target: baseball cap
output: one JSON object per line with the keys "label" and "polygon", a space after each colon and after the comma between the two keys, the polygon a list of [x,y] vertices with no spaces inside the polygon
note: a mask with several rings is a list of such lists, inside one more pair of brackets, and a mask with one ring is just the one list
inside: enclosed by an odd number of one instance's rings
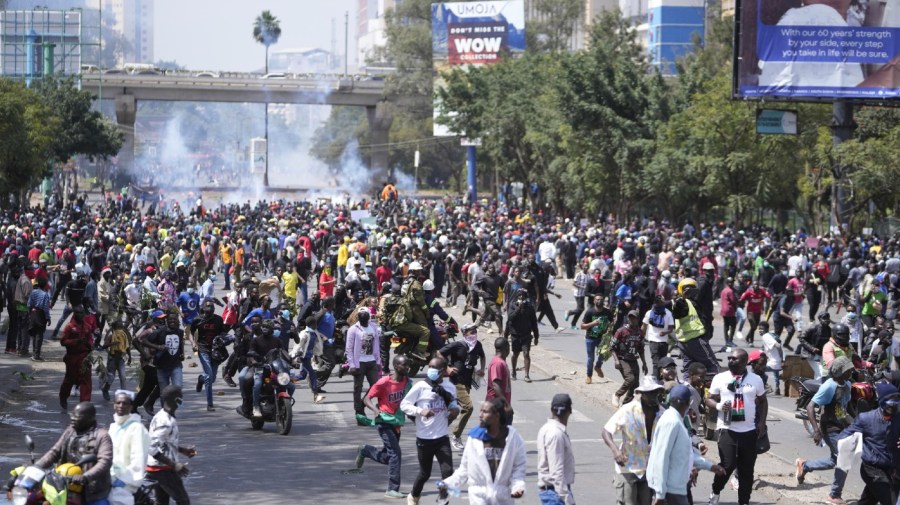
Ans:
{"label": "baseball cap", "polygon": [[683,384],[678,384],[673,387],[669,394],[670,400],[678,400],[681,402],[690,402],[692,395],[691,391],[689,387]]}
{"label": "baseball cap", "polygon": [[632,316],[637,317],[639,317],[640,313],[636,310],[630,310],[627,315],[630,317]]}
{"label": "baseball cap", "polygon": [[164,311],[158,309],[153,311],[150,314],[151,319],[155,319],[164,318],[166,314]]}
{"label": "baseball cap", "polygon": [[752,362],[758,360],[764,356],[766,355],[763,351],[756,349],[758,350],[753,350],[748,353],[748,362]]}
{"label": "baseball cap", "polygon": [[557,415],[560,415],[566,411],[571,410],[572,406],[572,402],[571,398],[568,394],[562,393],[555,394],[551,402],[551,411]]}
{"label": "baseball cap", "polygon": [[658,363],[658,367],[661,368],[666,368],[672,366],[676,366],[676,362],[670,357],[666,356],[659,359]]}

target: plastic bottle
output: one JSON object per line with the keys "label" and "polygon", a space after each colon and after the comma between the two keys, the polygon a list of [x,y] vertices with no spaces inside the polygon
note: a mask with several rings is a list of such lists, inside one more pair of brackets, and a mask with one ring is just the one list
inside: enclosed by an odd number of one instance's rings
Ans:
{"label": "plastic bottle", "polygon": [[460,488],[446,485],[443,481],[437,481],[437,485],[439,490],[439,494],[437,499],[437,503],[441,505],[446,505],[450,503],[450,497],[457,497],[457,498],[461,496],[461,492]]}
{"label": "plastic bottle", "polygon": [[[732,412],[731,407],[732,403],[731,401],[727,401],[723,403],[723,422],[726,426],[731,424],[732,416]],[[725,409],[726,405],[728,408],[727,410]]]}

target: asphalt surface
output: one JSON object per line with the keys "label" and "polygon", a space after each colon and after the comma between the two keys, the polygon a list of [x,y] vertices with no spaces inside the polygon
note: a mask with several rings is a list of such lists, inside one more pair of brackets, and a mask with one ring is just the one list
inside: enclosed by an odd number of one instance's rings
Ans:
{"label": "asphalt surface", "polygon": [[[192,473],[185,482],[194,504],[264,504],[300,501],[314,503],[403,502],[382,497],[387,485],[387,468],[367,460],[361,473],[350,473],[358,444],[381,445],[375,429],[355,425],[352,404],[352,378],[332,379],[327,386],[327,399],[321,404],[314,404],[305,383],[295,392],[294,425],[288,437],[276,434],[273,424],[267,424],[261,432],[251,430],[250,423],[233,411],[240,402],[239,392],[218,380],[215,385],[217,412],[205,411],[205,394],[193,391],[200,368],[192,356],[184,363],[185,404],[178,412],[182,445],[196,445],[199,454],[189,462]],[[558,334],[545,325],[539,347],[533,349],[532,383],[514,382],[512,389],[516,428],[525,439],[528,451],[527,494],[518,502],[524,505],[538,504],[536,484],[537,449],[534,441],[540,427],[548,417],[550,398],[560,391],[572,393],[575,411],[568,426],[576,457],[575,495],[579,503],[615,503],[612,456],[600,438],[602,426],[613,412],[608,396],[619,384],[618,372],[608,364],[603,367],[610,380],[584,384],[584,350],[582,332],[565,330]],[[39,456],[54,443],[69,421],[58,405],[58,389],[63,375],[62,350],[57,341],[44,341],[45,362],[37,363],[9,355],[0,355],[0,397],[7,400],[0,404],[0,470],[3,474],[27,460],[23,438],[26,433],[34,438]],[[828,451],[814,446],[792,414],[793,400],[772,398],[769,423],[773,451],[759,458],[756,469],[759,490],[754,492],[753,504],[823,502],[831,474],[807,476],[807,483],[798,488],[792,476],[793,458],[826,456]],[[401,438],[403,461],[401,492],[407,493],[417,472],[414,426],[407,425]],[[112,418],[111,403],[103,400],[95,377],[93,397],[101,424],[108,424]],[[561,324],[565,310],[575,306],[566,280],[557,283],[564,299],[552,301]],[[703,471],[694,494],[696,503],[706,503],[713,476]],[[853,470],[844,497],[855,498],[862,491],[857,471]],[[439,477],[436,463],[431,480],[426,486],[421,503],[430,503],[436,496],[434,481]],[[481,337],[490,360],[495,335],[482,330]],[[722,495],[722,505],[736,503],[737,494],[728,486]],[[484,394],[484,389],[472,392],[477,408],[468,426],[477,425],[477,409]],[[61,303],[52,312],[54,325],[61,312]],[[714,348],[722,341],[718,324]],[[457,465],[461,454],[455,450],[454,461]],[[714,446],[708,455],[717,460]],[[133,375],[127,385],[136,388]],[[71,408],[77,401],[76,395],[69,402]],[[459,317],[459,309],[450,311]]]}

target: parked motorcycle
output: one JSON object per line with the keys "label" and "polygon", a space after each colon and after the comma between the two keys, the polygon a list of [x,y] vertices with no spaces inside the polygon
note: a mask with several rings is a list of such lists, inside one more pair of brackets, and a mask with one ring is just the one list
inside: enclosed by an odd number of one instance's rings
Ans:
{"label": "parked motorcycle", "polygon": [[261,417],[252,417],[251,413],[244,412],[239,406],[237,413],[250,420],[252,429],[261,430],[265,422],[275,422],[278,433],[282,435],[289,434],[292,424],[292,409],[294,400],[287,386],[295,381],[291,374],[290,358],[283,349],[273,349],[264,358],[261,366],[263,381],[260,397],[260,405]]}

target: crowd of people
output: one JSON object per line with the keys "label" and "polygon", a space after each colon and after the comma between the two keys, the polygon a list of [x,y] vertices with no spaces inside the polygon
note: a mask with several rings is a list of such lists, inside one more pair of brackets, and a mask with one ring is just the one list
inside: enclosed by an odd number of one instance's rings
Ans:
{"label": "crowd of people", "polygon": [[[564,314],[563,323],[584,331],[587,384],[610,360],[623,379],[612,400],[616,410],[601,431],[614,459],[617,502],[626,505],[692,503],[690,467],[716,472],[708,503],[715,504],[731,477],[741,505],[750,503],[756,456],[766,450],[768,395],[781,395],[780,371],[788,351],[803,356],[823,383],[811,404],[823,407],[813,439],[831,448],[830,460],[797,461],[798,482],[809,472],[835,468],[840,441],[862,432],[864,502],[894,505],[900,482],[895,476],[900,417],[893,416],[900,396],[888,381],[878,383],[877,408],[850,419],[845,412],[850,376],[855,370],[896,368],[900,355],[892,330],[900,297],[900,238],[814,236],[756,226],[743,228],[728,222],[675,225],[652,217],[620,223],[609,215],[594,221],[491,204],[471,205],[449,198],[431,201],[400,199],[388,192],[385,199],[352,203],[279,201],[235,204],[144,205],[126,193],[91,202],[84,196],[48,209],[39,207],[3,214],[0,300],[7,308],[6,353],[41,361],[44,338],[58,339],[65,349],[65,373],[59,391],[59,405],[66,410],[74,386],[81,402],[72,410],[72,427],[59,442],[91,430],[103,455],[87,474],[87,504],[135,493],[142,466],[156,486],[156,503],[189,503],[181,479],[188,472],[178,455],[193,456],[197,450],[180,446],[174,411],[181,405],[186,342],[203,366],[195,390],[205,393],[208,411],[216,411],[213,390],[217,377],[242,390],[241,416],[260,419],[261,366],[266,356],[283,351],[297,371],[294,380],[308,380],[313,402],[326,401],[323,385],[334,369],[353,376],[353,406],[358,424],[376,426],[382,446],[360,445],[355,459],[357,469],[368,459],[388,466],[387,496],[418,504],[437,458],[442,499],[466,485],[472,503],[508,503],[525,493],[525,444],[513,426],[512,381],[531,382],[531,347],[538,345],[543,327],[563,330],[553,305],[558,279],[571,279],[576,308]],[[538,436],[538,487],[542,504],[574,503],[574,459],[566,427],[573,400],[562,393],[552,399],[550,418]],[[116,406],[113,429],[129,431],[128,444],[144,448],[122,456],[94,420],[92,367],[99,352],[106,357],[100,392]],[[401,493],[399,432],[409,417],[414,419],[419,472],[409,493]],[[705,416],[715,418],[719,463],[713,465],[699,436]],[[716,305],[723,323],[727,366],[723,367],[712,346]],[[466,430],[475,408],[474,386],[487,383],[476,427]],[[842,503],[843,478],[836,471],[828,502]],[[40,461],[47,465],[75,455],[53,449]],[[486,364],[483,335],[495,333],[493,358]],[[142,369],[140,384],[129,384],[124,370],[130,366]],[[391,333],[411,343],[391,357]],[[462,328],[441,306],[462,307]],[[149,434],[138,429],[141,407],[151,418]],[[62,301],[65,310],[54,326],[49,310]],[[425,362],[425,379],[415,381],[410,369]],[[116,475],[115,468],[133,468],[133,475]],[[453,466],[453,451],[462,451],[460,466]]]}

